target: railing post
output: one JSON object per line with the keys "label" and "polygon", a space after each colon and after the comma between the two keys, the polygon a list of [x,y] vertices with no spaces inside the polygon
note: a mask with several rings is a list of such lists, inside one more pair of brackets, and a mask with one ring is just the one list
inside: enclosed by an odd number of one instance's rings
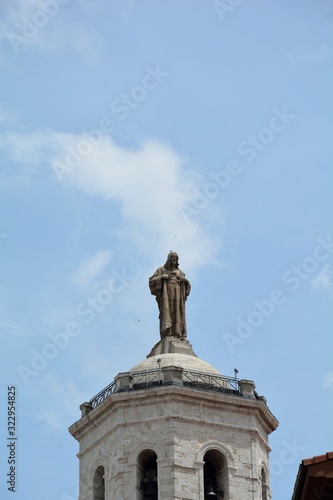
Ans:
{"label": "railing post", "polygon": [[239,380],[239,382],[240,394],[245,397],[255,399],[254,388],[255,390],[255,385],[253,381],[249,380],[241,379],[243,380]]}
{"label": "railing post", "polygon": [[183,369],[182,367],[174,366],[166,366],[168,367],[163,367],[162,370],[164,378],[164,383],[174,384],[179,385],[183,385]]}
{"label": "railing post", "polygon": [[116,391],[122,391],[130,389],[133,387],[133,380],[132,373],[130,372],[122,372],[124,373],[120,373],[115,377],[116,387]]}
{"label": "railing post", "polygon": [[81,417],[83,417],[87,415],[92,409],[92,403],[90,402],[85,402],[80,405],[81,415]]}

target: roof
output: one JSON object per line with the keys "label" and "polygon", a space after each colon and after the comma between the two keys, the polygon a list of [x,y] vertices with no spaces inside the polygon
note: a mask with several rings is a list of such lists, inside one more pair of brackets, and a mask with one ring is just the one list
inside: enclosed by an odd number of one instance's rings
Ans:
{"label": "roof", "polygon": [[305,459],[302,460],[302,464],[305,466],[307,466],[311,464],[321,463],[322,462],[333,459],[333,452],[328,452],[322,455],[318,455],[311,458]]}
{"label": "roof", "polygon": [[311,500],[316,499],[328,500],[333,498],[333,451],[324,454],[305,459],[302,460],[295,483],[292,500]]}

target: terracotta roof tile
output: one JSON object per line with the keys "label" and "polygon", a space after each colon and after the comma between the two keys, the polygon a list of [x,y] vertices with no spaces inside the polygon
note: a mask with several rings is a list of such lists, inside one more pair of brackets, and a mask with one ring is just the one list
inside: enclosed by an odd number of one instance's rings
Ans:
{"label": "terracotta roof tile", "polygon": [[313,464],[318,463],[331,459],[333,459],[333,452],[327,452],[326,454],[314,456],[314,457],[306,459],[303,459],[302,462],[303,465],[306,466]]}

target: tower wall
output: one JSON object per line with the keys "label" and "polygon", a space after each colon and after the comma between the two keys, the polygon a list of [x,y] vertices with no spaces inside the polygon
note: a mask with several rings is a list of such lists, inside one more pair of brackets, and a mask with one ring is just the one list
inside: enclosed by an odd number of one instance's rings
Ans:
{"label": "tower wall", "polygon": [[[225,500],[262,499],[261,473],[264,468],[265,476],[269,478],[269,456],[268,436],[277,426],[277,422],[262,399],[252,399],[243,396],[174,385],[162,385],[157,387],[114,393],[70,428],[70,432],[80,443],[80,500],[104,500],[94,497],[94,475],[99,466],[104,466],[105,500],[138,500],[143,498],[139,459],[140,453],[150,449],[157,455],[158,500],[204,500],[204,464],[206,456],[221,457],[219,497]],[[265,498],[270,499],[269,479],[266,479]]]}

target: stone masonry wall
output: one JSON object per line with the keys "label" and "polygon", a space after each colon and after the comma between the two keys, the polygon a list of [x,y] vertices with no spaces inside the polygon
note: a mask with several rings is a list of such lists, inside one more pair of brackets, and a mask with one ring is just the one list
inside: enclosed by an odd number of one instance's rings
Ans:
{"label": "stone masonry wall", "polygon": [[93,500],[93,479],[96,468],[102,464],[105,469],[105,500],[141,500],[140,485],[137,478],[137,457],[143,449],[153,449],[158,456],[158,487],[160,500],[203,500],[203,462],[205,453],[211,449],[216,449],[224,455],[227,462],[227,480],[224,485],[224,500],[257,500],[261,499],[259,478],[262,464],[268,471],[268,434],[271,430],[268,423],[270,413],[265,403],[255,400],[247,400],[239,396],[175,386],[163,386],[115,394],[77,423],[77,438],[80,442],[80,500]]}

